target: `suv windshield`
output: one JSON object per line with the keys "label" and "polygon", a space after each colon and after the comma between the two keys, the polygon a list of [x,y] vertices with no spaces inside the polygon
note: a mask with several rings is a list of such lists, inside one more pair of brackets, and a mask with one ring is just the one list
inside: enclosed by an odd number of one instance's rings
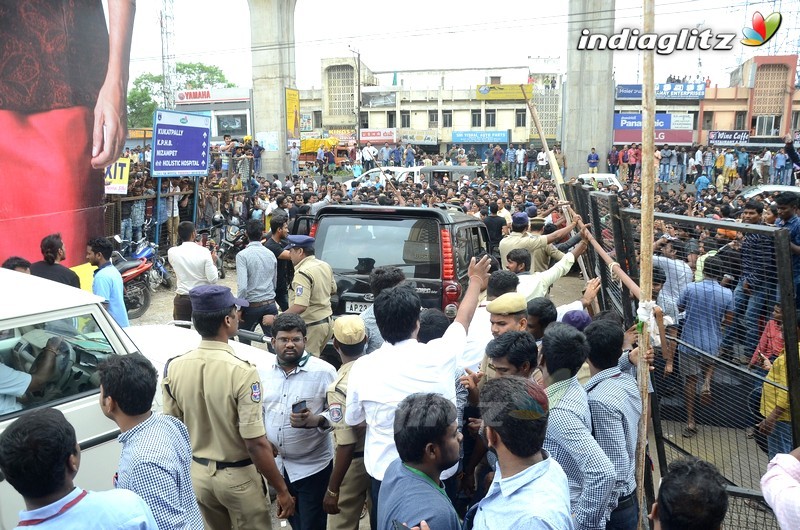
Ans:
{"label": "suv windshield", "polygon": [[437,279],[441,273],[441,262],[438,227],[437,221],[430,219],[365,219],[342,216],[322,217],[316,234],[318,258],[330,264],[335,273],[344,274],[361,274],[368,275],[374,268],[389,265],[398,267],[410,278]]}

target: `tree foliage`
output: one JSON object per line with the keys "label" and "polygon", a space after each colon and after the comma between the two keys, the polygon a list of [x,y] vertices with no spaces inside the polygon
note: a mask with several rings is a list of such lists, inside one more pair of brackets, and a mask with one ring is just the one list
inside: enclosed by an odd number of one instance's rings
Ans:
{"label": "tree foliage", "polygon": [[[143,73],[135,79],[128,93],[128,128],[152,127],[152,116],[156,108],[164,106],[163,81],[163,74]],[[222,69],[216,66],[199,63],[179,63],[176,66],[175,90],[214,88],[229,88],[235,85],[228,81]]]}

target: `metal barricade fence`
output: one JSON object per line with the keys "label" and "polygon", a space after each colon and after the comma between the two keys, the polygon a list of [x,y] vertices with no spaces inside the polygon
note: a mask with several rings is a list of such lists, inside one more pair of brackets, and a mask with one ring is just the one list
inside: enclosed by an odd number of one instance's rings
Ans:
{"label": "metal barricade fence", "polygon": [[[668,463],[689,454],[713,463],[729,483],[730,505],[725,525],[726,529],[779,528],[761,493],[759,480],[768,467],[768,441],[755,427],[775,405],[778,393],[789,392],[790,414],[795,423],[779,421],[776,426],[795,438],[791,448],[800,443],[798,420],[800,414],[800,367],[791,250],[787,231],[768,226],[655,213],[656,233],[666,234],[657,243],[653,263],[667,276],[656,301],[675,324],[669,328],[667,344],[658,352],[653,379],[653,428],[660,472],[665,474]],[[611,274],[607,263],[618,263],[624,273],[637,280],[640,260],[641,211],[619,207],[618,196],[577,185],[566,186],[576,211],[591,225],[595,243],[590,250],[591,272],[602,279],[602,307],[619,312],[628,326],[633,325],[639,296]],[[775,361],[784,351],[786,371],[778,384],[761,366],[763,358]],[[665,357],[674,351],[673,373],[667,373]],[[703,279],[707,277],[720,276],[719,281]],[[762,412],[762,392],[766,397]]]}

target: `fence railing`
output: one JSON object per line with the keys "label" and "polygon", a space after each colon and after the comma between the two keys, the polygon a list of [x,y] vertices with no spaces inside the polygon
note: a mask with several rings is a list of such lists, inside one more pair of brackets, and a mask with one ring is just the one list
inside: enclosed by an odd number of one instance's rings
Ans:
{"label": "fence railing", "polygon": [[[659,253],[653,260],[666,277],[656,301],[673,321],[667,332],[668,341],[658,352],[653,378],[652,415],[658,465],[662,475],[670,461],[689,455],[714,463],[728,482],[731,501],[725,527],[730,529],[779,528],[761,493],[760,480],[768,465],[769,440],[754,428],[773,407],[776,393],[788,391],[791,421],[777,426],[794,434],[792,447],[800,444],[800,374],[796,309],[789,232],[769,226],[655,213],[656,233],[664,234],[656,245]],[[617,311],[629,327],[634,323],[639,293],[635,282],[639,275],[641,211],[621,208],[617,196],[575,184],[565,186],[576,211],[591,225],[594,241],[589,253],[590,274],[601,279],[600,306]],[[773,361],[785,351],[786,376],[779,383],[768,377],[762,359]],[[674,354],[673,372],[667,373],[666,357]],[[633,281],[621,282],[618,277],[628,275]],[[707,279],[718,274],[720,281]],[[654,274],[654,285],[661,274]]]}

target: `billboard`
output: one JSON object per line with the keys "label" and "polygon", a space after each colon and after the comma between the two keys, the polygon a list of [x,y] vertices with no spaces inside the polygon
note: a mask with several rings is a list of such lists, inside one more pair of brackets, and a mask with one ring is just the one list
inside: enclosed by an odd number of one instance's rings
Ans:
{"label": "billboard", "polygon": [[[681,144],[691,145],[693,141],[694,130],[678,130],[658,129],[654,131],[654,139],[657,146],[660,146],[666,143],[671,145],[676,144],[683,145]],[[642,129],[615,129],[613,135],[613,144],[619,144],[642,143]]]}
{"label": "billboard", "polygon": [[289,138],[295,139],[299,139],[301,130],[300,123],[300,105],[299,90],[291,88],[285,88],[285,107],[287,123],[287,134]]}
{"label": "billboard", "polygon": [[400,136],[400,140],[403,144],[408,143],[415,145],[438,145],[438,138],[436,132],[429,132],[424,130],[406,129]]}
{"label": "billboard", "polygon": [[533,91],[533,85],[529,84],[523,85],[524,89],[524,95],[519,83],[515,85],[478,85],[476,88],[475,98],[479,100],[510,100],[523,101],[531,98]]}
{"label": "billboard", "polygon": [[364,143],[368,141],[374,144],[377,143],[383,143],[387,142],[391,143],[395,143],[397,139],[396,130],[395,128],[387,128],[385,129],[360,129],[360,137],[359,142]]}
{"label": "billboard", "polygon": [[126,157],[120,157],[117,162],[106,168],[105,173],[105,194],[119,194],[123,195],[127,194],[131,160]]}
{"label": "billboard", "polygon": [[748,143],[750,139],[750,133],[746,130],[713,130],[708,132],[708,142],[717,146],[732,146],[739,144]]}
{"label": "billboard", "polygon": [[[655,130],[674,130],[693,131],[693,115],[687,114],[656,113],[655,118]],[[618,113],[614,115],[614,130],[640,130],[643,126],[643,119],[641,113]]]}
{"label": "billboard", "polygon": [[300,132],[309,132],[313,130],[313,115],[310,113],[300,113]]}
{"label": "billboard", "polygon": [[504,143],[508,141],[508,131],[452,131],[451,143],[474,143],[478,144],[499,143]]}
{"label": "billboard", "polygon": [[[704,81],[697,83],[668,83],[655,85],[656,99],[704,99],[706,85]],[[616,99],[623,99],[642,100],[642,85],[638,84],[621,84],[616,86]]]}
{"label": "billboard", "polygon": [[397,98],[397,94],[396,90],[379,90],[373,91],[362,88],[361,97],[361,108],[394,107],[396,106]]}

